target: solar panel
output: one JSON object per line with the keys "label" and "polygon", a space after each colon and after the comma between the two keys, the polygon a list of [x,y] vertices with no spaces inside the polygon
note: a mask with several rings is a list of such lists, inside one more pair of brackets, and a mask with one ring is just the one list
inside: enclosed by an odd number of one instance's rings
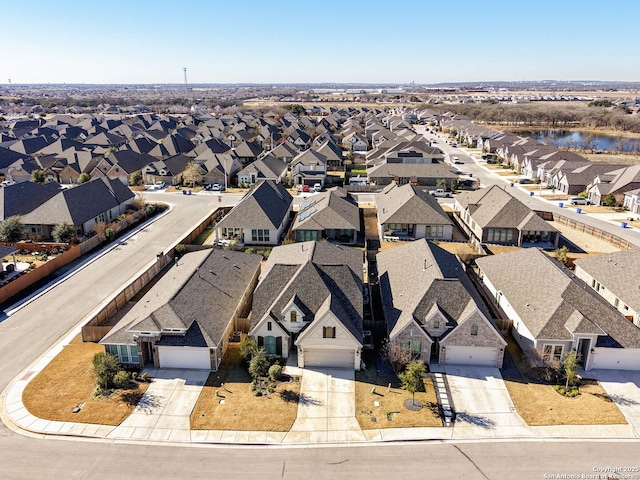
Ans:
{"label": "solar panel", "polygon": [[304,202],[306,203],[301,204],[300,208],[300,212],[301,212],[313,205],[315,202],[315,200],[311,200],[313,201]]}
{"label": "solar panel", "polygon": [[306,211],[300,214],[299,219],[299,221],[302,221],[309,217],[317,211],[317,209],[311,209],[313,210]]}

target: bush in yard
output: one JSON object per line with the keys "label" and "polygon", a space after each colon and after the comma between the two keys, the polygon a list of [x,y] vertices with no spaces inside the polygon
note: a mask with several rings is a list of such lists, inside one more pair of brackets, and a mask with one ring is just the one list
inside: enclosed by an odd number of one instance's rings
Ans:
{"label": "bush in yard", "polygon": [[104,233],[106,238],[109,242],[113,241],[115,237],[115,233],[113,229],[111,228],[106,228]]}
{"label": "bush in yard", "polygon": [[120,370],[120,365],[117,357],[109,353],[103,352],[98,352],[93,357],[92,362],[96,379],[98,386],[104,389],[111,388],[114,377]]}
{"label": "bush in yard", "polygon": [[414,361],[409,364],[404,372],[397,375],[402,384],[402,388],[412,394],[412,403],[415,403],[415,392],[424,391],[424,382],[423,378],[426,373],[426,368],[423,361]]}
{"label": "bush in yard", "polygon": [[186,252],[186,246],[183,244],[177,244],[174,249],[175,251],[175,253],[178,258],[183,256]]}
{"label": "bush in yard", "polygon": [[270,379],[270,380],[274,381],[278,380],[282,373],[282,368],[279,364],[275,364],[270,367],[269,366],[268,375]]}
{"label": "bush in yard", "polygon": [[71,243],[76,236],[76,230],[74,226],[66,222],[61,222],[54,227],[52,231],[52,236],[55,241],[59,243]]}
{"label": "bush in yard", "polygon": [[264,348],[258,348],[254,353],[249,364],[249,372],[251,376],[255,378],[267,376],[269,370],[270,364],[265,352]]}
{"label": "bush in yard", "polygon": [[116,373],[113,378],[112,382],[114,388],[119,389],[124,389],[129,385],[130,381],[130,376],[128,372],[121,370]]}
{"label": "bush in yard", "polygon": [[246,337],[241,343],[239,348],[239,352],[241,356],[245,361],[249,362],[254,353],[257,349],[257,345],[254,339],[250,338],[251,337]]}

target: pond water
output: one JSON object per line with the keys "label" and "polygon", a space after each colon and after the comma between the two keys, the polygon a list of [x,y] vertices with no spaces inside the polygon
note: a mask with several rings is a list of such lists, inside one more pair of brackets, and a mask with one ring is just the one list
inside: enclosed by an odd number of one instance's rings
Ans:
{"label": "pond water", "polygon": [[609,151],[640,152],[640,140],[638,139],[601,134],[591,134],[587,132],[572,131],[557,129],[548,129],[550,130],[532,131],[519,131],[518,134],[531,137],[544,144],[562,147],[575,148],[588,150]]}

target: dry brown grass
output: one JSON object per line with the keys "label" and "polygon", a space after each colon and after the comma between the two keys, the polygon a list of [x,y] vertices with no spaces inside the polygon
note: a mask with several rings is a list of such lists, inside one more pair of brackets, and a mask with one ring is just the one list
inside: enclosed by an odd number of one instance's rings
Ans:
{"label": "dry brown grass", "polygon": [[[243,364],[237,347],[229,347],[218,372],[211,373],[193,410],[191,417],[191,428],[197,430],[281,431],[289,431],[296,418],[300,385],[299,381],[285,382],[278,382],[276,391],[268,396],[256,397],[251,392],[251,378]],[[216,389],[220,395],[216,397]]]}
{"label": "dry brown grass", "polygon": [[608,424],[627,424],[625,418],[600,385],[594,381],[585,381],[580,388],[581,395],[574,398],[569,398],[557,393],[551,385],[517,382],[505,380],[505,384],[519,414],[527,424],[532,426],[553,425],[585,425]]}
{"label": "dry brown grass", "polygon": [[[23,402],[28,411],[37,417],[50,420],[109,425],[118,425],[129,416],[148,387],[146,383],[140,384],[137,389],[123,390],[107,399],[97,400],[93,396],[96,386],[92,363],[92,359],[96,352],[104,352],[104,348],[96,343],[82,342],[79,335],[68,345],[28,384],[23,393]],[[79,413],[72,413],[72,409],[83,402],[84,404]]]}
{"label": "dry brown grass", "polygon": [[[589,160],[593,162],[602,163],[606,163],[614,165],[635,165],[640,164],[640,155],[620,154],[600,154],[586,153],[582,152],[581,155],[585,157]],[[620,132],[616,132],[616,135],[621,136]]]}
{"label": "dry brown grass", "polygon": [[[432,380],[428,378],[424,379],[425,392],[419,392],[415,393],[415,399],[422,402],[423,408],[416,412],[405,409],[404,402],[412,398],[411,394],[401,389],[397,377],[378,377],[374,366],[364,371],[356,372],[355,397],[356,418],[362,429],[383,428],[432,427],[441,427],[442,423],[438,411],[436,395]],[[389,383],[393,384],[391,390],[387,392]],[[374,405],[375,401],[379,402],[379,407]],[[371,393],[374,386],[376,393]]]}

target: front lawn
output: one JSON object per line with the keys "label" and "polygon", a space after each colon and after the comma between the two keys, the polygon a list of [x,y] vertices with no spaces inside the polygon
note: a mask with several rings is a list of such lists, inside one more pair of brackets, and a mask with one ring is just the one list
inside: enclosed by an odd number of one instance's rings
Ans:
{"label": "front lawn", "polygon": [[529,366],[522,351],[513,339],[509,336],[507,350],[523,379],[508,378],[505,374],[504,382],[515,406],[519,414],[527,424],[532,426],[555,425],[585,425],[608,424],[627,424],[626,420],[616,405],[596,380],[582,380],[579,387],[580,395],[576,397],[567,397],[562,395],[555,390],[553,385],[539,380],[534,370]]}
{"label": "front lawn", "polygon": [[[428,377],[424,379],[425,392],[417,392],[414,400],[422,402],[423,408],[418,411],[411,411],[404,407],[404,402],[413,398],[410,393],[401,389],[397,377],[388,377],[378,376],[375,365],[365,370],[356,373],[355,396],[356,417],[362,429],[421,427],[442,427],[442,422],[438,410],[436,395],[432,380]],[[391,388],[388,392],[388,384],[391,383]],[[375,386],[375,392],[371,391]]]}
{"label": "front lawn", "polygon": [[269,395],[257,397],[251,391],[251,378],[241,358],[238,347],[229,346],[219,370],[210,374],[191,415],[191,428],[197,430],[283,431],[288,431],[296,420],[300,383],[294,379],[277,382],[275,391]]}
{"label": "front lawn", "polygon": [[[23,393],[23,402],[28,411],[37,417],[49,420],[109,425],[118,425],[129,416],[148,387],[148,383],[140,383],[137,388],[122,390],[105,399],[94,399],[96,383],[93,371],[92,359],[95,354],[104,351],[104,347],[94,343],[82,341],[79,334],[70,344],[65,347],[26,387]],[[84,404],[78,413],[71,412],[78,404]]]}

